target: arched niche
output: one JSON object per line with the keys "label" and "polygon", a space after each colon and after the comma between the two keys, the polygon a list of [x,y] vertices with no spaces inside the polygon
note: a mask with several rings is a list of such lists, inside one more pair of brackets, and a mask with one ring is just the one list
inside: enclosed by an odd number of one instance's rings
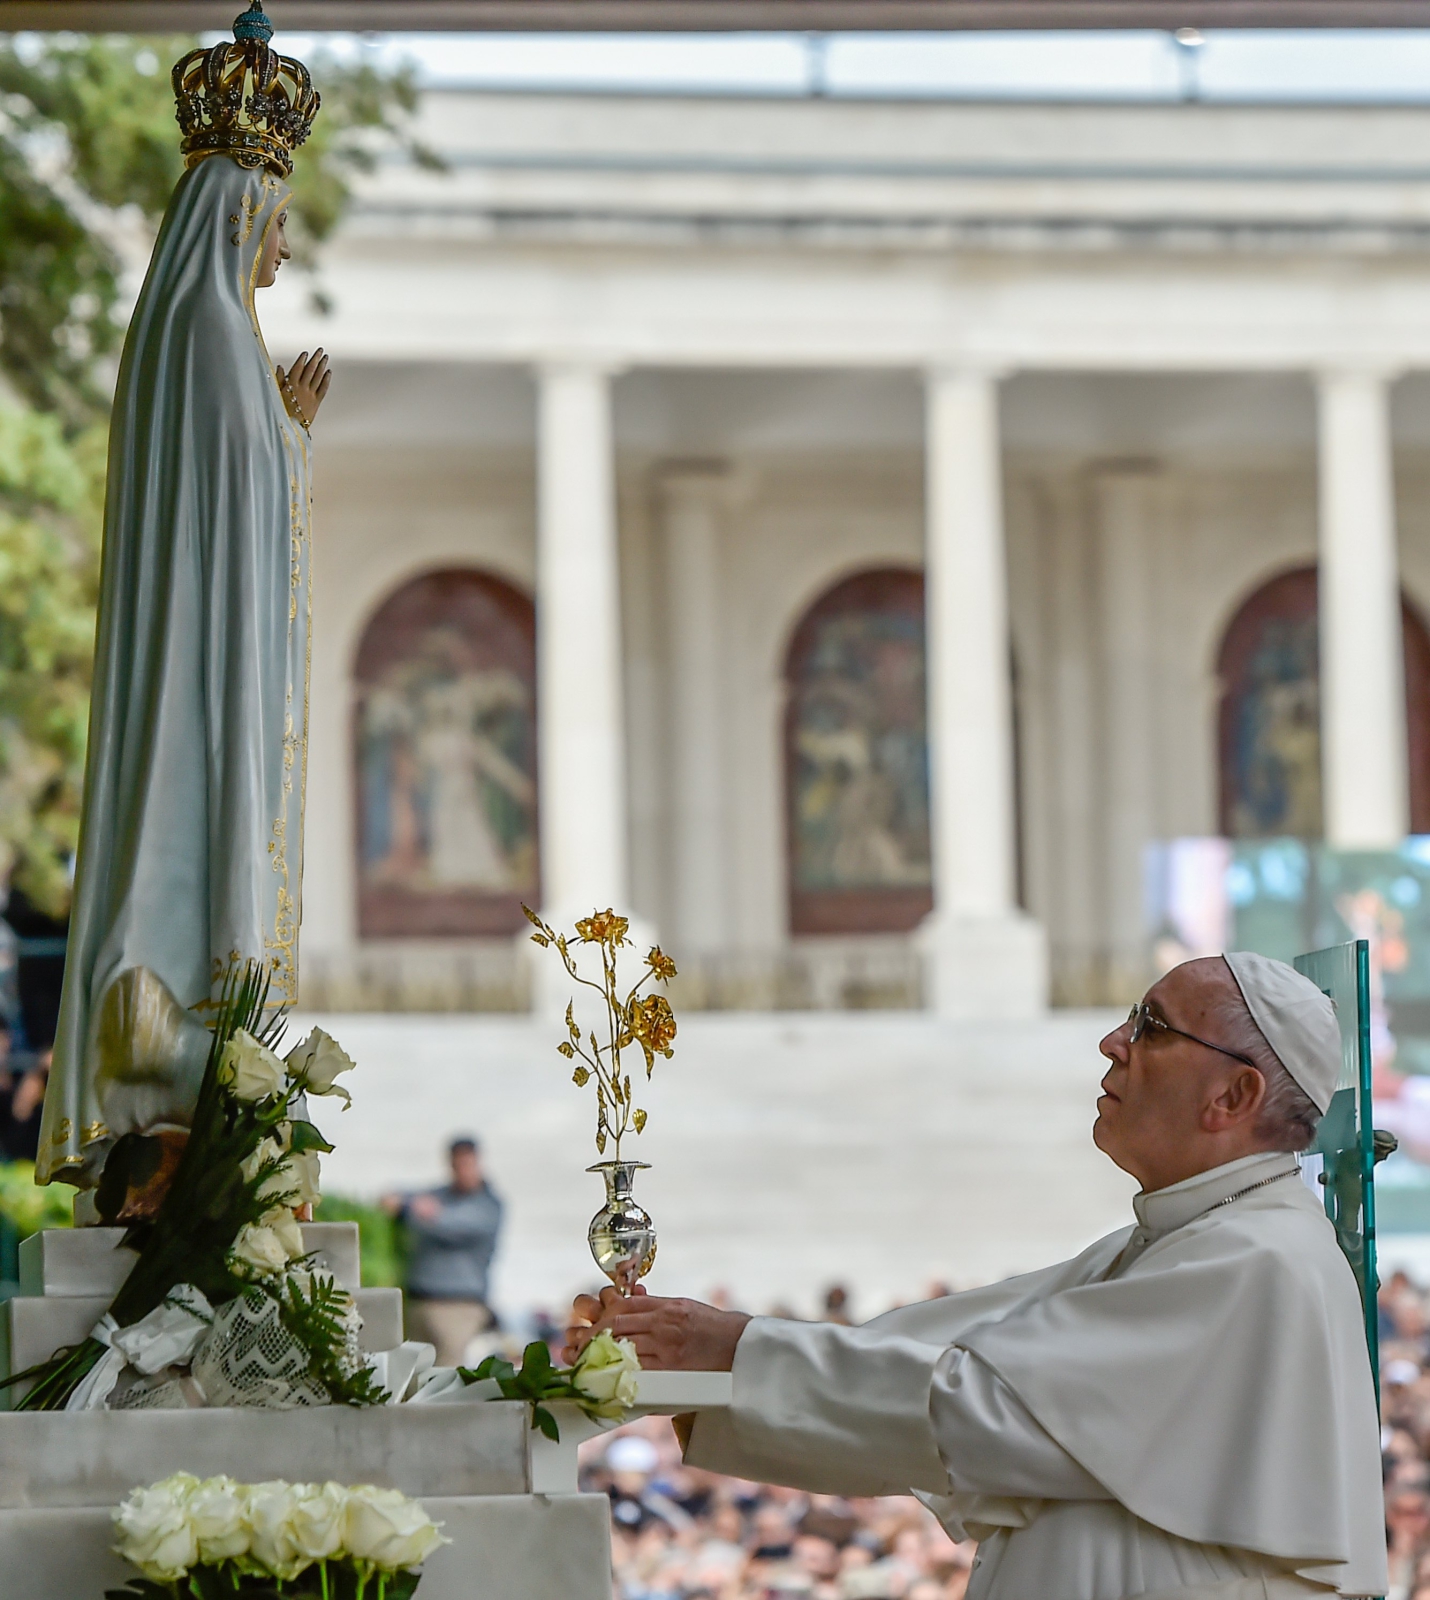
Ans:
{"label": "arched niche", "polygon": [[[1219,827],[1223,835],[1234,838],[1290,836],[1317,839],[1323,834],[1320,728],[1318,583],[1316,567],[1307,566],[1280,573],[1257,588],[1238,609],[1224,633],[1217,664],[1220,698],[1218,737],[1220,782]],[[1411,826],[1414,833],[1430,833],[1430,634],[1416,609],[1402,596]]]}
{"label": "arched niche", "polygon": [[850,934],[912,931],[932,908],[926,721],[924,589],[922,574],[898,567],[857,572],[831,587],[808,608],[794,631],[785,662],[785,725],[786,849],[790,927],[794,934]]}
{"label": "arched niche", "polygon": [[525,925],[520,902],[539,903],[535,697],[535,618],[532,600],[498,576],[468,567],[427,572],[405,583],[380,604],[363,631],[355,664],[354,732],[359,929],[361,937],[476,937],[508,935]]}

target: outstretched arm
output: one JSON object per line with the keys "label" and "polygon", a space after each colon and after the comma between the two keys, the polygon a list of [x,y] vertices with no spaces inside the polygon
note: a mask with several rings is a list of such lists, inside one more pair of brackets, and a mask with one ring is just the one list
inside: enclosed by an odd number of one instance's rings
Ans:
{"label": "outstretched arm", "polygon": [[704,1413],[696,1420],[686,1459],[710,1470],[822,1492],[859,1496],[905,1492],[914,1487],[947,1494],[949,1485],[929,1424],[929,1390],[942,1349],[885,1332],[744,1316],[685,1300],[664,1300],[638,1292],[626,1300],[607,1290],[598,1303],[587,1296],[577,1303],[567,1354],[573,1354],[598,1330],[632,1340],[644,1366],[651,1369],[733,1370],[735,1391],[730,1411]]}
{"label": "outstretched arm", "polygon": [[935,1494],[967,1493],[1011,1499],[1107,1499],[1109,1492],[1051,1437],[990,1367],[957,1346],[928,1343],[876,1326],[857,1328],[744,1316],[685,1300],[661,1300],[639,1289],[627,1300],[612,1290],[577,1301],[568,1355],[573,1355],[601,1327],[633,1341],[647,1369],[733,1370],[734,1394],[730,1411],[702,1413],[685,1439],[688,1462],[707,1469],[818,1492],[861,1496],[922,1490]]}

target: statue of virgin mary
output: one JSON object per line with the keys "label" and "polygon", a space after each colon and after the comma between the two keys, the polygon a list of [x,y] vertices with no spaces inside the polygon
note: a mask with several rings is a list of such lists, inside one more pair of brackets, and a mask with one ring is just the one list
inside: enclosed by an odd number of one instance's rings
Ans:
{"label": "statue of virgin mary", "polygon": [[304,140],[320,101],[303,66],[270,50],[271,28],[256,3],[234,25],[234,40],[186,55],[173,74],[187,167],[168,206],[122,352],[111,427],[97,643],[85,789],[66,971],[36,1177],[94,1187],[112,1144],[123,1135],[181,1134],[191,1115],[209,1044],[202,1018],[216,975],[233,955],[267,961],[277,1004],[296,998],[309,645],[309,411],[292,380],[269,360],[255,312],[254,291],[277,257],[293,148]]}

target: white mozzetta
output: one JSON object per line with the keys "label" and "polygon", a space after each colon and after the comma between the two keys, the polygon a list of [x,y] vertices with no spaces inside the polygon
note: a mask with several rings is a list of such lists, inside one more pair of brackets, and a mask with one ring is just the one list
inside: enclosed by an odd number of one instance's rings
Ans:
{"label": "white mozzetta", "polygon": [[[454,1543],[439,1549],[425,1565],[420,1591],[421,1600],[610,1600],[609,1503],[604,1495],[573,1495],[552,1498],[514,1495],[497,1497],[423,1496],[424,1506]],[[0,1511],[0,1570],[5,1571],[5,1600],[88,1600],[136,1575],[110,1549],[114,1533],[108,1507]]]}
{"label": "white mozzetta", "polygon": [[[22,1295],[53,1297],[115,1295],[138,1257],[132,1251],[118,1247],[125,1230],[118,1227],[84,1227],[71,1229],[47,1229],[28,1237],[19,1247],[20,1282]],[[302,1224],[304,1248],[318,1255],[317,1267],[332,1274],[343,1288],[356,1289],[360,1284],[360,1254],[358,1226],[351,1222]]]}

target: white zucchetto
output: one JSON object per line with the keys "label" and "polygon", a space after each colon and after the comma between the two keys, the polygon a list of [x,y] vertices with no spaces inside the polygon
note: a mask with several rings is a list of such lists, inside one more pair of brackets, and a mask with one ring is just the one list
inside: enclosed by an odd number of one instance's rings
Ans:
{"label": "white zucchetto", "polygon": [[1254,1021],[1287,1071],[1323,1114],[1328,1108],[1342,1070],[1342,1046],[1333,1002],[1319,987],[1288,964],[1251,952],[1237,951],[1223,957],[1239,987]]}

